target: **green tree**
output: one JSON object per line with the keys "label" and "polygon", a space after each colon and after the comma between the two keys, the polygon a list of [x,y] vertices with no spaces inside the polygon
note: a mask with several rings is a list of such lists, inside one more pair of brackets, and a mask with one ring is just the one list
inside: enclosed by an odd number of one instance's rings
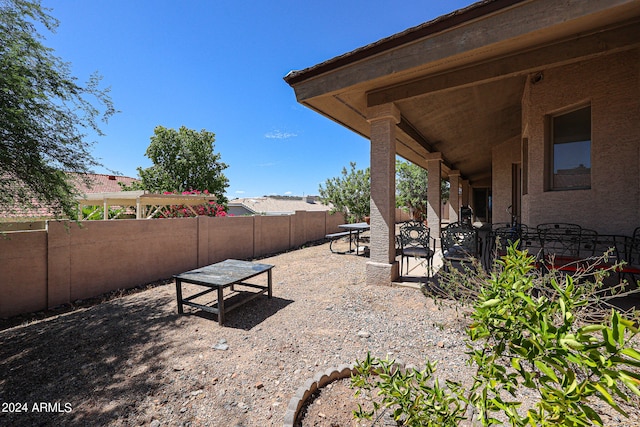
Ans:
{"label": "green tree", "polygon": [[355,162],[350,162],[350,172],[344,167],[340,177],[334,177],[326,180],[324,188],[321,184],[319,190],[320,198],[323,203],[331,203],[333,206],[332,212],[342,212],[346,217],[348,222],[358,222],[363,221],[365,216],[369,216],[370,210],[370,169],[358,170]]}
{"label": "green tree", "polygon": [[228,166],[221,161],[221,155],[214,152],[215,134],[204,129],[199,132],[187,128],[183,126],[178,130],[157,126],[145,154],[153,162],[153,166],[146,168],[138,167],[138,173],[142,181],[124,189],[143,189],[155,193],[168,192],[181,193],[194,190],[207,191],[217,197],[220,204],[226,204],[227,200],[223,193],[228,186],[228,178],[222,173]]}
{"label": "green tree", "polygon": [[54,32],[59,23],[38,0],[1,0],[0,5],[0,208],[6,211],[37,205],[48,206],[58,216],[65,215],[71,218],[75,212],[75,190],[70,173],[86,173],[99,164],[90,153],[90,143],[86,142],[82,129],[90,129],[101,135],[97,122],[100,118],[105,122],[115,111],[107,90],[99,87],[101,77],[94,73],[84,86],[71,74],[70,65],[54,55],[54,50],[41,44],[43,37],[35,28],[39,23],[50,32]]}
{"label": "green tree", "polygon": [[[400,160],[396,160],[396,205],[399,207],[408,207],[415,219],[426,219],[427,205],[428,177],[428,171],[418,165]],[[447,180],[441,180],[440,185],[443,202],[448,200],[449,192],[449,186]]]}

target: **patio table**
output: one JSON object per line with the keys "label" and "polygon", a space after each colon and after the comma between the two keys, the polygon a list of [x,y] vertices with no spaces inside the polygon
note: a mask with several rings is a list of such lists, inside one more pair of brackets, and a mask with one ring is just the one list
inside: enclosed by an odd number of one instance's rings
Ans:
{"label": "patio table", "polygon": [[360,233],[366,231],[370,229],[370,225],[364,221],[360,223],[344,224],[338,225],[339,228],[344,229],[349,231],[349,251],[352,252],[352,234],[355,234],[355,240],[356,252],[355,250],[356,255],[359,254],[359,245]]}
{"label": "patio table", "polygon": [[[217,314],[219,325],[223,325],[225,313],[267,292],[268,299],[272,298],[272,265],[229,259],[221,262],[175,275],[178,313],[183,315],[183,305],[189,305],[211,313]],[[210,288],[184,299],[182,295],[182,283],[188,283]],[[192,300],[217,290],[217,301],[213,306],[197,303]],[[229,288],[238,294],[244,294],[238,301],[234,301],[233,305],[226,306],[223,294],[224,289]],[[245,282],[246,280],[267,272],[267,285],[265,286]],[[258,292],[242,292],[235,289],[236,285],[259,289]]]}

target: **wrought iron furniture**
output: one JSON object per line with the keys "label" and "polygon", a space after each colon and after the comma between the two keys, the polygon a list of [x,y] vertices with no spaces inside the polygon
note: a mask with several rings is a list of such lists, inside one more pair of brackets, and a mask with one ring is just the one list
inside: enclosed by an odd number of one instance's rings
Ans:
{"label": "wrought iron furniture", "polygon": [[456,222],[450,224],[441,230],[441,242],[443,257],[445,264],[445,268],[448,268],[447,263],[459,263],[468,262],[478,258],[478,231],[473,227]]}
{"label": "wrought iron furniture", "polygon": [[[186,304],[217,315],[219,326],[223,325],[225,313],[267,292],[269,300],[272,296],[272,265],[230,259],[222,262],[193,270],[173,276],[176,283],[176,289],[178,309],[178,314],[183,314],[183,305]],[[208,289],[186,298],[182,297],[182,282],[207,287]],[[245,294],[231,306],[225,306],[225,300],[222,293],[226,287],[239,294]],[[212,306],[194,302],[192,300],[217,290],[217,302]],[[266,286],[246,282],[246,280],[267,272],[268,277]],[[247,292],[236,290],[235,286],[249,287],[258,289],[258,292]]]}
{"label": "wrought iron furniture", "polygon": [[544,267],[548,270],[552,269],[568,273],[598,269],[599,270],[611,268],[616,264],[624,262],[624,266],[615,268],[621,279],[624,272],[633,273],[633,267],[629,265],[629,259],[633,256],[628,253],[632,246],[633,238],[616,235],[602,235],[593,230],[583,228],[574,224],[557,224],[550,228],[547,223],[537,228],[541,233]]}
{"label": "wrought iron furniture", "polygon": [[400,273],[403,269],[404,259],[407,258],[407,275],[409,271],[409,257],[418,258],[424,258],[427,263],[427,267],[428,275],[431,276],[433,268],[433,259],[435,252],[435,239],[430,237],[430,230],[423,222],[415,221],[408,221],[400,227],[400,233],[397,237],[399,252],[401,259]]}
{"label": "wrought iron furniture", "polygon": [[[332,253],[338,253],[342,254],[347,253],[354,253],[353,247],[353,243],[355,243],[355,254],[360,254],[360,235],[361,233],[370,229],[370,225],[364,221],[360,223],[344,224],[339,225],[338,227],[347,231],[329,234],[324,237],[330,240],[330,244],[329,248]],[[349,252],[341,252],[334,250],[332,246],[335,240],[345,236],[349,237]]]}
{"label": "wrought iron furniture", "polygon": [[625,264],[621,270],[621,274],[622,278],[628,278],[632,283],[637,285],[637,282],[640,277],[640,226],[634,230],[632,237],[626,237],[624,241],[625,242],[624,247]]}
{"label": "wrought iron furniture", "polygon": [[530,243],[529,230],[525,224],[518,224],[501,223],[497,224],[493,224],[491,231],[488,236],[484,248],[483,257],[484,255],[485,268],[489,268],[495,258],[506,255],[507,247],[517,242],[518,244],[517,248],[522,250],[527,248],[527,243]]}
{"label": "wrought iron furniture", "polygon": [[541,245],[542,255],[540,260],[543,268],[547,270],[556,269],[556,270],[569,269],[568,266],[580,259],[581,233],[582,228],[578,224],[562,223],[546,223],[537,225],[537,230]]}

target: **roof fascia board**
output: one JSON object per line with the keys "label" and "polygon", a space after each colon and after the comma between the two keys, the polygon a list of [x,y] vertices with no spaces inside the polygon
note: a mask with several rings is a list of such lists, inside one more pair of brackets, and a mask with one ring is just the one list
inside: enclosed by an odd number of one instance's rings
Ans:
{"label": "roof fascia board", "polygon": [[429,21],[365,46],[305,69],[291,72],[284,78],[287,83],[294,85],[302,81],[354,62],[365,59],[415,40],[453,27],[521,2],[526,0],[484,0]]}
{"label": "roof fascia board", "polygon": [[561,2],[555,0],[505,1],[501,8],[493,8],[487,12],[482,7],[476,8],[486,13],[452,26],[439,28],[437,32],[426,35],[409,32],[402,38],[397,38],[403,43],[390,45],[380,42],[369,46],[381,46],[372,54],[364,56],[357,50],[339,57],[340,61],[332,60],[284,78],[294,88],[298,101],[303,101],[314,97],[337,92],[346,88],[392,74],[406,72],[421,66],[451,60],[455,57],[461,61],[472,62],[475,55],[479,55],[483,49],[490,51],[491,47],[511,39],[521,38],[570,21],[588,16],[622,5],[637,3],[637,0],[569,0]]}

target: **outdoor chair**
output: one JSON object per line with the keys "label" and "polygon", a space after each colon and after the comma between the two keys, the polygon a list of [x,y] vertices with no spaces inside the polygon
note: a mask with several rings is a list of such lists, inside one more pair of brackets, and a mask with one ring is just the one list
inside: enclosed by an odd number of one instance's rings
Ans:
{"label": "outdoor chair", "polygon": [[[640,277],[640,227],[634,231],[633,236],[613,235],[597,235],[595,243],[593,258],[598,261],[594,268],[603,269],[612,269],[617,273],[619,282],[626,279],[632,284],[637,286],[637,282]],[[602,258],[604,253],[608,254],[606,258]],[[614,268],[617,263],[618,267]]]}
{"label": "outdoor chair", "polygon": [[580,248],[581,227],[579,225],[566,223],[545,223],[537,226],[537,230],[541,244],[542,258],[541,256],[542,265],[545,270],[560,269],[579,260]]}
{"label": "outdoor chair", "polygon": [[620,272],[622,278],[627,278],[633,284],[637,286],[640,275],[640,227],[635,229],[632,237],[626,237],[624,240],[624,259],[625,263]]}
{"label": "outdoor chair", "polygon": [[478,258],[478,233],[476,229],[467,225],[456,222],[450,224],[441,230],[441,244],[445,269],[448,268],[448,264],[470,262]]}
{"label": "outdoor chair", "polygon": [[433,268],[433,259],[435,252],[435,239],[431,238],[429,228],[419,221],[408,221],[400,227],[400,233],[397,237],[398,247],[398,251],[401,257],[401,263],[400,272],[402,273],[405,258],[407,258],[407,275],[409,271],[409,257],[426,259],[428,276],[431,276]]}
{"label": "outdoor chair", "polygon": [[528,234],[528,227],[523,224],[516,224],[510,225],[497,227],[493,227],[491,234],[499,239],[499,243],[503,243],[502,247],[503,249],[517,242],[520,242],[517,249],[521,249],[522,242],[522,238]]}
{"label": "outdoor chair", "polygon": [[[609,269],[622,262],[626,262],[627,243],[631,238],[619,235],[602,235],[596,234],[593,245],[593,253],[591,254],[593,267],[597,269]],[[622,280],[623,270],[629,266],[625,266],[614,269],[618,274],[618,281]],[[583,248],[589,244],[584,235],[586,230],[583,230],[581,248]],[[585,251],[582,255],[588,255]]]}
{"label": "outdoor chair", "polygon": [[492,229],[489,234],[484,252],[486,266],[490,267],[494,259],[506,255],[508,247],[517,243],[517,249],[521,250],[525,249],[528,233],[528,227],[524,224],[515,224],[503,223],[492,225]]}

